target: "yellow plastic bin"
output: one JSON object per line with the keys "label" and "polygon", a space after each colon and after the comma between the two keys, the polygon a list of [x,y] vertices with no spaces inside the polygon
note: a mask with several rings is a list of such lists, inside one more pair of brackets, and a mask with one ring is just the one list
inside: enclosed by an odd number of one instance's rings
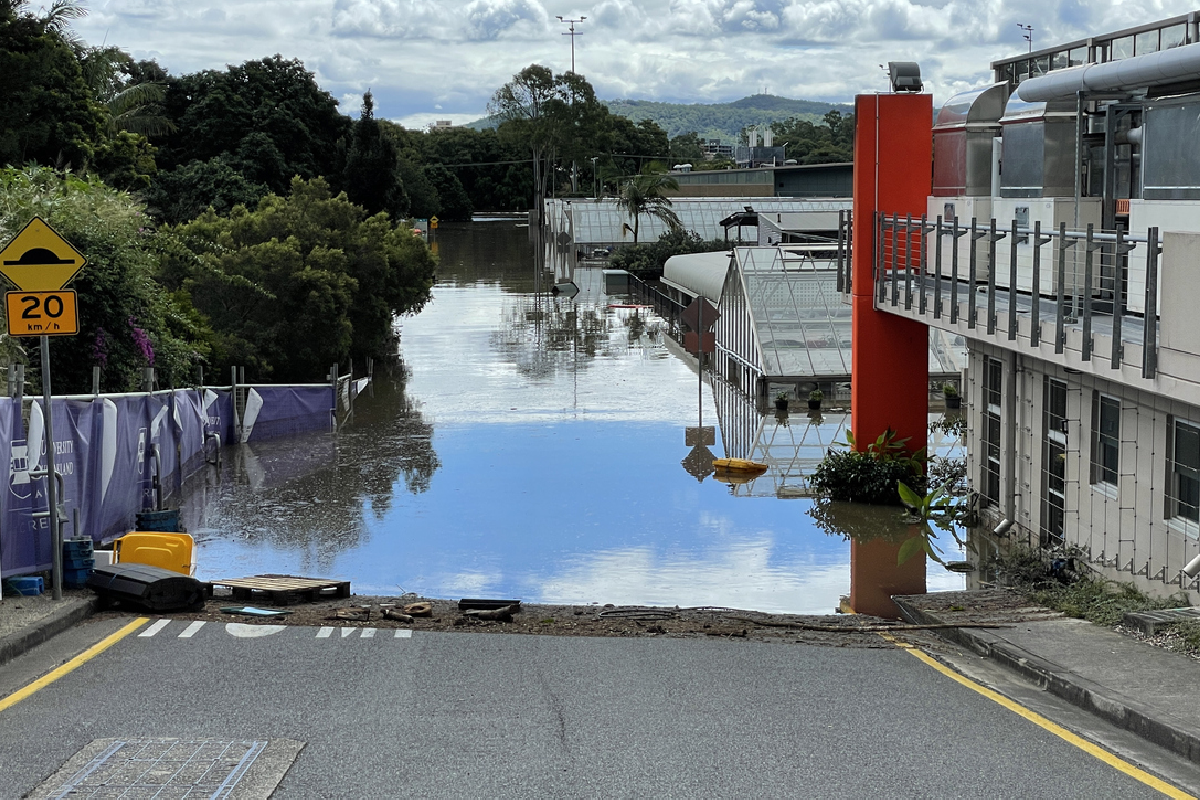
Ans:
{"label": "yellow plastic bin", "polygon": [[173,532],[148,532],[133,531],[113,541],[115,563],[137,563],[155,566],[190,576],[195,571],[192,558],[194,542],[191,536],[185,533]]}

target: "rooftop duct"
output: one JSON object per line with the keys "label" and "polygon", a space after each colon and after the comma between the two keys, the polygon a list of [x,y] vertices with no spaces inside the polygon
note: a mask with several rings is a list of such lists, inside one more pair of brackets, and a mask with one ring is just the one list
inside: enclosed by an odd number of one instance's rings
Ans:
{"label": "rooftop duct", "polygon": [[1017,94],[1021,100],[1029,102],[1046,102],[1076,98],[1077,92],[1121,92],[1167,85],[1200,79],[1200,42],[1136,57],[1102,63],[1092,64],[1052,71],[1045,75],[1026,80],[1018,86]]}
{"label": "rooftop duct", "polygon": [[958,94],[949,99],[938,113],[933,129],[934,155],[933,194],[937,196],[987,196],[991,193],[992,138],[1000,135],[999,121],[1004,113],[1008,96],[1008,82],[1002,82],[987,87]]}
{"label": "rooftop duct", "polygon": [[921,78],[919,64],[915,62],[888,62],[889,80],[893,92],[921,92],[923,86]]}

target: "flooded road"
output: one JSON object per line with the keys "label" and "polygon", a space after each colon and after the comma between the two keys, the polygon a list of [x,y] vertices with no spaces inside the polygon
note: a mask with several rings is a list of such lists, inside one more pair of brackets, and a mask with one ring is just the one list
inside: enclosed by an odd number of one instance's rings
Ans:
{"label": "flooded road", "polygon": [[[845,414],[761,416],[706,382],[701,392],[693,363],[667,335],[668,324],[648,309],[609,307],[623,300],[603,294],[599,269],[576,270],[581,293],[573,298],[534,294],[533,256],[526,229],[497,220],[442,228],[437,242],[441,263],[433,300],[420,315],[402,320],[402,368],[376,371],[374,388],[356,400],[354,419],[338,436],[316,435],[227,449],[224,468],[191,482],[183,500],[184,523],[198,540],[197,577],[209,580],[273,572],[351,580],[355,593],[417,592],[431,597],[496,596],[551,603],[722,605],[776,612],[831,613],[850,586],[850,544],[841,536],[827,534],[808,513],[813,501],[796,495],[800,476],[835,438],[844,439]],[[749,436],[770,459],[773,469],[750,484],[729,485],[691,474],[685,435],[701,418],[716,428],[715,455]],[[963,579],[932,563],[928,571],[929,590],[963,587]]]}

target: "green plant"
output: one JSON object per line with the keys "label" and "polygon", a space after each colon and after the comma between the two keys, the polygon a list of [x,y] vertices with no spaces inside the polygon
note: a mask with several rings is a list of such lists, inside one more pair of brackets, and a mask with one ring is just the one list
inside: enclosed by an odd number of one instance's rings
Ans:
{"label": "green plant", "polygon": [[947,382],[942,385],[942,391],[945,397],[957,397],[959,393],[955,385],[951,383]]}
{"label": "green plant", "polygon": [[776,394],[775,399],[778,401],[785,401],[789,399],[788,393],[785,391],[781,391]]}
{"label": "green plant", "polygon": [[941,557],[942,550],[933,543],[937,536],[934,527],[949,532],[961,548],[965,544],[955,531],[954,524],[958,511],[944,484],[923,496],[901,481],[898,485],[898,493],[909,517],[922,525],[919,534],[903,544],[898,554],[897,564],[902,564],[923,550],[930,558],[940,563],[945,563]]}
{"label": "green plant", "polygon": [[814,401],[818,402],[823,400],[824,396],[821,390],[817,389],[809,392],[808,398],[810,401]]}
{"label": "green plant", "polygon": [[910,454],[905,446],[910,439],[897,439],[895,431],[888,429],[862,451],[856,449],[857,442],[852,431],[847,431],[848,450],[830,449],[810,479],[810,485],[834,501],[887,505],[898,505],[902,502],[896,487],[902,480],[924,492],[925,486],[925,454],[923,449]]}

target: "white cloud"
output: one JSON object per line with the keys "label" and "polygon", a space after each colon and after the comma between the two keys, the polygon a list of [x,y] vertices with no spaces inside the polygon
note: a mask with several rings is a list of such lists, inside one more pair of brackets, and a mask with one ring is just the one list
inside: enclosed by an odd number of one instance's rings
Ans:
{"label": "white cloud", "polygon": [[[877,64],[893,60],[918,60],[936,102],[989,80],[988,62],[1026,48],[1016,23],[1033,24],[1035,49],[1186,12],[1192,5],[1182,0],[1011,0],[1002,4],[989,0],[599,0],[572,5],[544,0],[261,0],[252,6],[230,0],[207,0],[195,5],[176,0],[96,0],[90,16],[74,25],[87,41],[122,45],[141,58],[157,53],[164,67],[179,74],[277,54],[303,60],[334,97],[358,97],[370,87],[393,120],[423,115],[446,119],[481,116],[491,94],[519,70],[537,61],[559,72],[570,68],[571,47],[554,15],[589,18],[576,26],[583,35],[574,40],[577,67],[606,99],[633,98],[696,102],[730,101],[762,90],[795,98],[849,101],[854,94],[887,88]],[[343,105],[352,112],[360,100]]]}

